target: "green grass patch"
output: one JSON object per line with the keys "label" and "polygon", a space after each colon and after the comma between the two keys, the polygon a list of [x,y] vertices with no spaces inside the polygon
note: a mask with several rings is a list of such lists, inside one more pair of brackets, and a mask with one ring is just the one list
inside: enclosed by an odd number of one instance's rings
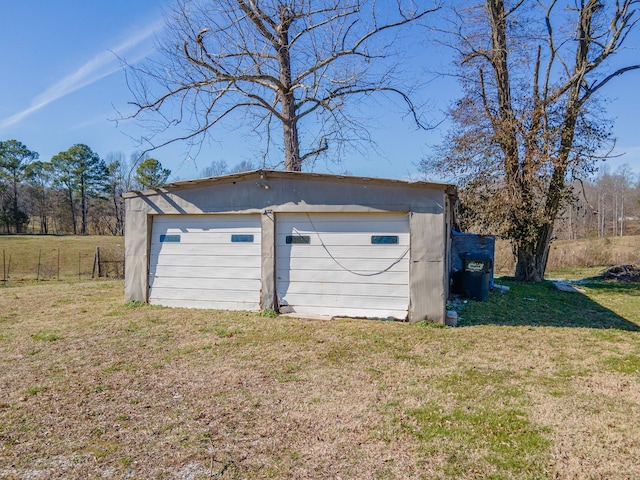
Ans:
{"label": "green grass patch", "polygon": [[[634,307],[640,308],[640,285],[612,285],[604,281],[595,281],[579,286],[585,290],[586,294],[558,291],[550,281],[533,284],[514,282],[501,277],[497,282],[510,288],[508,293],[491,292],[487,302],[468,301],[459,308],[459,326],[486,325],[548,327],[566,327],[612,329],[640,331],[636,322],[640,319],[637,311],[627,307],[621,312],[607,307],[632,297]],[[599,291],[605,291],[609,302],[598,302]]]}
{"label": "green grass patch", "polygon": [[31,396],[34,396],[41,392],[45,390],[45,387],[41,385],[35,385],[31,386],[26,389],[26,393]]}
{"label": "green grass patch", "polygon": [[481,478],[504,479],[546,478],[547,474],[546,467],[548,463],[550,442],[546,437],[543,429],[532,424],[523,411],[511,408],[479,407],[468,406],[449,409],[435,403],[407,411],[416,424],[404,426],[410,433],[420,439],[423,451],[428,454],[444,454],[446,461],[439,469],[449,477],[462,477],[472,471],[492,471],[490,476]]}
{"label": "green grass patch", "polygon": [[545,277],[551,279],[578,280],[597,276],[603,273],[606,269],[606,267],[600,266],[587,266],[583,267],[561,267],[550,270],[545,273]]}
{"label": "green grass patch", "polygon": [[141,308],[150,306],[149,305],[149,304],[145,302],[134,300],[130,300],[125,303],[125,306],[129,309]]}
{"label": "green grass patch", "polygon": [[640,355],[637,353],[620,356],[611,356],[603,359],[603,363],[605,366],[613,371],[628,374],[632,374],[636,375],[640,373]]}
{"label": "green grass patch", "polygon": [[267,318],[273,318],[277,317],[278,314],[277,313],[274,309],[268,308],[267,309],[263,309],[260,313],[260,316]]}
{"label": "green grass patch", "polygon": [[58,334],[51,331],[46,330],[42,330],[30,335],[34,340],[46,342],[52,342],[60,340],[62,336]]}

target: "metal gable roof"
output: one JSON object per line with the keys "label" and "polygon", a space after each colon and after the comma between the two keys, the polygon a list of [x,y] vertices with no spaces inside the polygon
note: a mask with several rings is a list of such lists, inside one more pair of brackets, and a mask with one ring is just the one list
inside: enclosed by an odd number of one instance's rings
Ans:
{"label": "metal gable roof", "polygon": [[329,174],[305,172],[296,172],[261,169],[249,171],[219,176],[172,182],[156,189],[141,191],[131,191],[122,195],[126,198],[151,195],[161,192],[168,192],[185,189],[231,183],[268,178],[314,180],[347,183],[402,186],[443,190],[450,194],[457,194],[457,189],[455,185],[443,183],[416,181],[415,182],[402,180]]}

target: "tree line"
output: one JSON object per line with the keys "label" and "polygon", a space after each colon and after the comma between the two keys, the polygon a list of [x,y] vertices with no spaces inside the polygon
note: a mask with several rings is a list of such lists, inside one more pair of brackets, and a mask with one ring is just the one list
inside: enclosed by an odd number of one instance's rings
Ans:
{"label": "tree line", "polygon": [[85,144],[75,144],[67,150],[54,155],[49,161],[41,161],[37,152],[31,150],[17,139],[0,141],[0,232],[8,234],[32,233],[47,234],[103,234],[122,235],[124,231],[124,208],[122,194],[129,190],[155,188],[166,183],[171,171],[162,167],[160,161],[148,157],[140,158],[140,153],[134,153],[128,162],[122,153],[110,153],[105,160]]}
{"label": "tree line", "polygon": [[558,218],[556,226],[556,234],[558,239],[571,239],[633,235],[640,235],[640,175],[634,174],[626,163],[613,171],[606,166],[599,170],[596,174],[585,180],[573,181],[573,200],[568,203]]}

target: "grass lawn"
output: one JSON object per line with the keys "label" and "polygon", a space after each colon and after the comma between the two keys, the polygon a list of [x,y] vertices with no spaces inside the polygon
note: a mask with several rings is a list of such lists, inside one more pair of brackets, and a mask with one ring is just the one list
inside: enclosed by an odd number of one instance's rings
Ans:
{"label": "grass lawn", "polygon": [[506,294],[492,293],[488,302],[459,304],[460,327],[454,328],[392,322],[356,320],[311,321],[238,312],[174,309],[122,304],[122,281],[52,282],[0,287],[0,478],[96,478],[239,479],[243,478],[446,479],[640,479],[640,286],[595,282],[582,285],[585,294],[556,292],[548,283],[533,286],[506,282],[512,290]]}

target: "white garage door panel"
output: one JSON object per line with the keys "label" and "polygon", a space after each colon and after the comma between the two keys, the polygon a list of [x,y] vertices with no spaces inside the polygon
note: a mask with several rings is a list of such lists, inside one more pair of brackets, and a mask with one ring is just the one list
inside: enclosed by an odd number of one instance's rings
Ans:
{"label": "white garage door panel", "polygon": [[[400,261],[389,268],[389,265],[394,262],[397,258],[368,258],[365,263],[360,259],[340,259],[340,266],[335,261],[330,264],[323,259],[301,257],[289,258],[289,265],[291,269],[296,272],[304,272],[305,270],[316,271],[320,270],[332,272],[333,271],[344,271],[345,268],[358,271],[360,273],[375,273],[384,270],[391,272],[400,272],[405,275],[408,270],[409,261],[406,257],[401,259]],[[278,258],[283,258],[280,256],[287,253],[283,249]],[[279,264],[278,268],[282,267]]]}
{"label": "white garage door panel", "polygon": [[194,244],[188,243],[168,242],[151,244],[150,255],[157,255],[162,251],[162,255],[196,256],[211,255],[214,251],[219,256],[260,256],[261,250],[259,240],[257,246],[254,234],[254,243],[231,243],[231,237],[229,234],[226,244],[220,243],[204,243]]}
{"label": "white garage door panel", "polygon": [[212,307],[210,300],[192,299],[169,299],[161,298],[159,300],[163,306],[179,308],[192,308],[209,309],[213,308],[223,310],[255,310],[255,303],[253,302],[232,301],[226,302],[222,300],[217,301],[215,307]]}
{"label": "white garage door panel", "polygon": [[189,256],[175,255],[164,255],[160,256],[156,254],[150,257],[150,264],[160,266],[205,266],[209,268],[231,267],[244,268],[255,268],[255,256],[228,256],[198,255]]}
{"label": "white garage door panel", "polygon": [[[337,270],[298,270],[290,271],[277,269],[277,275],[278,279],[294,283],[299,282],[306,283],[311,275],[316,283],[320,284],[352,284],[353,278],[346,278],[341,275],[337,275]],[[407,278],[406,271],[392,271],[386,272],[384,276],[376,275],[370,277],[367,283],[370,285],[392,285],[396,284],[403,285]],[[369,273],[375,273],[375,270],[370,270]]]}
{"label": "white garage door panel", "polygon": [[[277,291],[282,310],[305,314],[346,315],[353,316],[406,318],[409,304],[409,223],[407,214],[281,214],[277,216],[276,259]],[[398,243],[372,244],[372,236],[389,236],[397,236]],[[303,236],[308,238],[309,243],[286,243],[287,236]]]}
{"label": "white garage door panel", "polygon": [[[293,313],[303,314],[335,316],[375,318],[384,318],[405,319],[407,314],[407,309],[390,309],[388,303],[381,305],[356,305],[358,304],[345,305],[347,300],[354,300],[352,299],[343,299],[316,304],[308,303],[301,312],[299,307],[292,309]],[[375,312],[375,314],[368,313]]]}
{"label": "white garage door panel", "polygon": [[[375,234],[368,232],[360,232],[341,234],[331,234],[325,239],[322,234],[330,232],[320,232],[323,242],[326,246],[337,246],[341,247],[346,246],[362,246],[363,236],[370,239],[371,235],[397,235],[403,232],[391,231],[386,231],[384,232],[376,231]],[[290,235],[301,235],[303,234],[294,230],[290,233],[277,235],[277,245],[286,245],[286,237]],[[399,245],[404,245],[406,248],[409,244],[409,238],[404,236],[399,236]],[[346,224],[339,224],[338,226],[345,228]],[[304,235],[309,235],[308,233],[304,233]]]}
{"label": "white garage door panel", "polygon": [[[178,216],[157,216],[153,218],[152,239],[150,250],[149,281],[149,303],[169,306],[199,308],[240,309],[258,310],[260,301],[261,275],[260,217],[256,215],[182,215]],[[231,240],[233,235],[253,236],[252,242]]]}
{"label": "white garage door panel", "polygon": [[391,284],[374,285],[363,283],[322,283],[300,282],[290,282],[287,291],[288,295],[295,294],[302,294],[312,296],[321,296],[325,295],[333,297],[344,296],[353,296],[375,298],[393,298],[402,299],[406,298],[406,289],[404,285],[400,284],[395,285]]}
{"label": "white garage door panel", "polygon": [[166,236],[173,236],[179,238],[179,240],[173,243],[190,244],[228,244],[231,236],[236,234],[245,235],[254,233],[255,229],[244,228],[236,230],[225,229],[225,231],[202,231],[198,232],[190,231],[173,231],[168,230],[164,233],[154,234],[152,237],[152,244],[161,243],[161,237]]}
{"label": "white garage door panel", "polygon": [[[357,264],[361,267],[367,265],[364,261],[372,258],[379,259],[387,259],[394,260],[408,248],[408,245],[393,245],[394,248],[384,248],[391,246],[385,245],[370,245],[370,239],[371,235],[365,235],[368,244],[353,245],[349,246],[327,245],[325,241],[326,248],[319,244],[317,237],[309,239],[313,243],[315,240],[316,245],[279,245],[277,249],[277,254],[286,256],[290,250],[295,249],[296,250],[294,258],[299,259],[309,258],[310,259],[321,259],[329,256],[329,252],[335,258],[351,260],[362,260]],[[324,242],[324,237],[330,234],[321,234]],[[393,262],[387,262],[387,266]]]}
{"label": "white garage door panel", "polygon": [[163,273],[161,269],[159,274],[157,266],[150,269],[149,274],[154,277],[153,287],[157,287],[161,281],[171,284],[176,288],[180,288],[180,285],[176,285],[176,278],[186,278],[201,279],[200,285],[205,281],[212,283],[215,281],[222,282],[223,287],[226,281],[227,289],[234,290],[238,289],[243,290],[242,286],[247,284],[246,280],[253,280],[260,283],[260,279],[256,274],[256,268],[233,268],[233,278],[229,278],[229,272],[225,272],[225,268],[195,267],[171,267],[171,271]]}
{"label": "white garage door panel", "polygon": [[154,288],[156,295],[160,298],[172,300],[192,300],[207,301],[207,298],[213,294],[219,294],[220,298],[216,301],[229,303],[242,302],[252,303],[247,301],[248,295],[251,291],[226,290],[203,288],[183,290],[185,289],[176,289],[170,286]]}

